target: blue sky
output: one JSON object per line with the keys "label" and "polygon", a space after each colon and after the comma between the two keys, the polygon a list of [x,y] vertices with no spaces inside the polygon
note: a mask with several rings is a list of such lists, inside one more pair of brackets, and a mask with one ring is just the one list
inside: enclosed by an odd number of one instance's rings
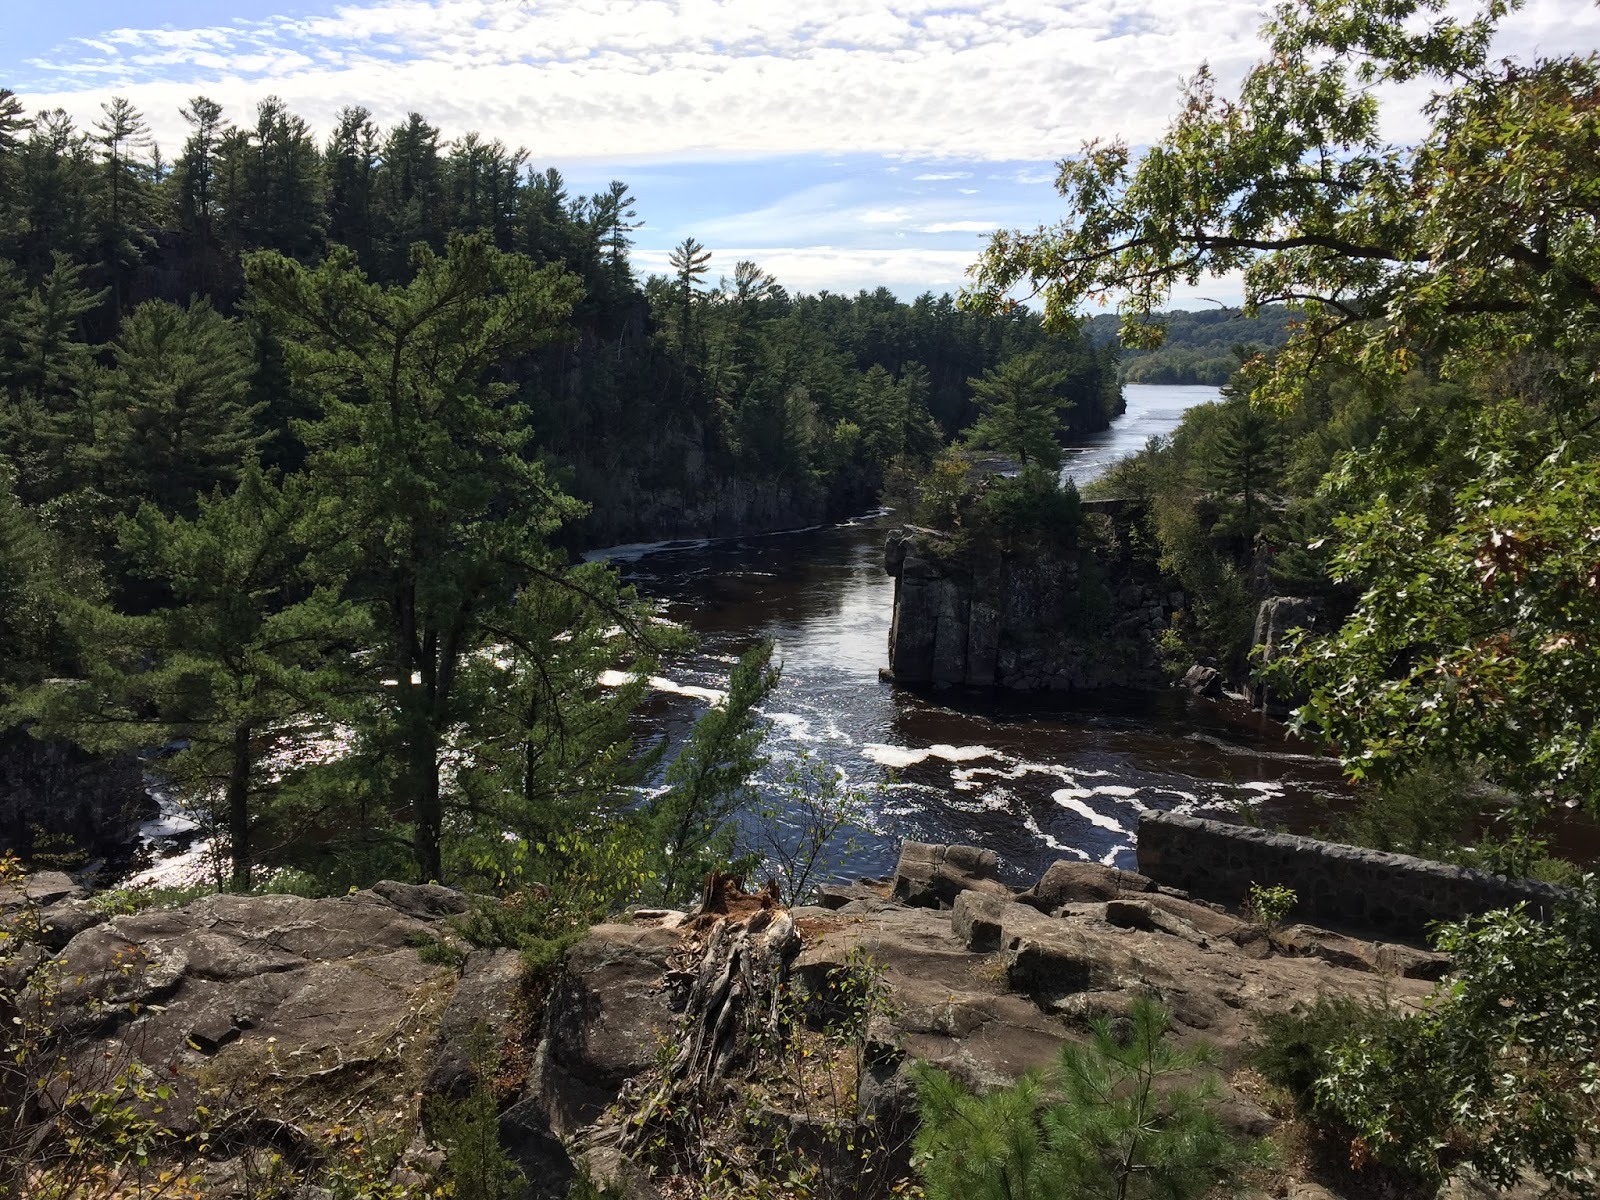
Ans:
{"label": "blue sky", "polygon": [[[1185,78],[1207,60],[1228,87],[1260,53],[1255,33],[1268,5],[1248,0],[751,0],[0,0],[0,80],[34,108],[61,106],[87,121],[112,94],[137,103],[169,157],[184,137],[178,107],[197,94],[210,95],[241,121],[264,95],[277,94],[322,132],[346,104],[363,104],[385,125],[418,110],[453,137],[472,129],[528,149],[533,167],[558,166],[575,190],[594,191],[615,177],[630,182],[643,220],[636,256],[641,270],[661,269],[669,247],[691,234],[713,249],[713,273],[754,258],[794,291],[886,285],[904,296],[957,289],[987,230],[1049,222],[1056,214],[1052,163],[1090,137],[1119,134],[1138,146],[1160,136]],[[1600,9],[1577,0],[1531,0],[1502,38],[1506,53],[1593,48],[1600,40]],[[1218,279],[1175,299],[1184,305],[1238,298],[1236,282]]]}

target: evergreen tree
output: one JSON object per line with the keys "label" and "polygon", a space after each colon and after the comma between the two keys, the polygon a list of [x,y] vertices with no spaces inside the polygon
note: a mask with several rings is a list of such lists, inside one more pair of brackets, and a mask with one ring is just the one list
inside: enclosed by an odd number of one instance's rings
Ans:
{"label": "evergreen tree", "polygon": [[126,749],[182,739],[187,747],[163,767],[191,796],[214,808],[228,845],[233,888],[246,891],[253,882],[262,809],[293,774],[291,744],[310,733],[300,722],[326,712],[331,694],[345,685],[352,653],[362,648],[365,629],[358,610],[341,598],[337,579],[317,579],[306,536],[317,501],[302,479],[280,487],[253,463],[243,469],[237,489],[201,500],[196,518],[168,517],[150,504],[118,523],[119,543],[134,571],[160,584],[171,603],[146,617],[127,617],[104,608],[79,606],[75,623],[92,656],[86,681],[72,688],[44,685],[23,706],[48,731],[67,730],[84,745],[98,749]]}
{"label": "evergreen tree", "polygon": [[1025,468],[1032,462],[1052,471],[1060,468],[1062,427],[1060,413],[1067,404],[1056,391],[1065,378],[1063,372],[1048,373],[1038,355],[1016,356],[968,383],[982,412],[966,438],[972,446],[998,450],[1016,459]]}
{"label": "evergreen tree", "polygon": [[121,319],[127,280],[153,242],[148,231],[153,221],[151,189],[133,155],[138,149],[149,144],[148,128],[143,118],[126,99],[118,97],[101,105],[103,117],[93,124],[103,156],[98,223],[98,253],[109,282],[114,318]]}
{"label": "evergreen tree", "polygon": [[104,294],[82,286],[85,269],[60,256],[42,283],[0,316],[0,385],[4,390],[4,404],[0,411],[0,451],[15,473],[15,492],[24,504],[35,505],[62,495],[81,482],[72,458],[77,448],[92,442],[92,355],[82,336],[82,318],[101,304]]}
{"label": "evergreen tree", "polygon": [[1170,1016],[1153,999],[1139,998],[1126,1018],[1095,1020],[1087,1047],[1064,1042],[1052,1080],[1060,1098],[1054,1098],[1041,1074],[1030,1072],[1013,1086],[974,1096],[949,1074],[923,1063],[914,1068],[923,1125],[916,1139],[916,1160],[931,1200],[1198,1200],[1243,1163],[1243,1151],[1226,1133],[1212,1106],[1218,1095],[1213,1077],[1186,1084],[1177,1082],[1211,1059],[1208,1050],[1180,1051],[1168,1039]]}
{"label": "evergreen tree", "polygon": [[454,238],[444,258],[421,248],[414,254],[415,280],[403,287],[385,288],[365,281],[349,252],[337,250],[312,271],[276,255],[254,255],[246,265],[260,307],[283,336],[293,375],[318,391],[324,416],[306,430],[310,475],[340,503],[340,523],[355,553],[354,583],[380,637],[391,686],[381,689],[381,725],[396,747],[399,801],[412,821],[417,870],[424,880],[442,877],[443,805],[441,777],[452,728],[474,717],[459,704],[457,682],[469,658],[483,650],[490,616],[504,611],[533,580],[562,578],[560,559],[546,547],[548,534],[581,511],[524,452],[530,435],[526,415],[495,374],[506,359],[556,335],[577,297],[576,281],[554,269],[537,270],[527,259],[495,252],[480,238]]}
{"label": "evergreen tree", "polygon": [[253,366],[250,339],[238,322],[223,317],[203,300],[185,308],[153,300],[130,313],[113,348],[114,367],[102,376],[93,451],[100,489],[123,511],[132,511],[142,499],[152,501],[161,512],[193,514],[196,498],[234,480],[240,464],[254,458],[263,436],[257,422],[259,406],[250,403],[249,390]]}
{"label": "evergreen tree", "polygon": [[354,250],[363,268],[369,272],[376,269],[375,189],[379,165],[378,130],[366,108],[355,106],[342,109],[324,154],[325,168],[328,185],[328,239]]}
{"label": "evergreen tree", "polygon": [[729,860],[735,840],[734,817],[757,800],[752,778],[767,761],[761,748],[767,730],[758,709],[778,685],[780,672],[771,664],[774,644],[764,641],[746,652],[732,671],[727,694],[700,718],[665,777],[666,790],[652,802],[647,812],[648,844],[658,849],[657,886],[661,900],[670,903],[688,899],[708,871]]}
{"label": "evergreen tree", "polygon": [[192,129],[173,171],[172,184],[179,229],[185,237],[192,272],[203,294],[221,283],[218,233],[220,204],[217,184],[219,147],[227,132],[220,105],[204,96],[197,96],[180,113]]}
{"label": "evergreen tree", "polygon": [[678,311],[679,333],[679,352],[685,362],[689,361],[691,352],[693,312],[700,281],[708,273],[711,252],[692,237],[687,237],[669,253],[669,263],[673,269]]}

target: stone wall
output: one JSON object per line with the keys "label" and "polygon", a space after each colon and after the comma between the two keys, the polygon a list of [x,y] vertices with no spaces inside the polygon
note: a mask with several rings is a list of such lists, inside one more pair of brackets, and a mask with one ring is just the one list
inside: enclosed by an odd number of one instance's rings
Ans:
{"label": "stone wall", "polygon": [[1169,813],[1146,813],[1139,822],[1138,870],[1158,883],[1183,890],[1201,899],[1242,904],[1252,883],[1286,885],[1299,897],[1290,919],[1323,921],[1347,927],[1421,938],[1429,924],[1525,902],[1544,912],[1564,893],[1556,886],[1525,880],[1510,880],[1478,871],[1419,859]]}
{"label": "stone wall", "polygon": [[1160,636],[1185,598],[1151,573],[1102,550],[961,557],[948,551],[939,533],[907,527],[891,532],[886,543],[885,569],[897,579],[889,645],[890,676],[901,684],[948,684],[1028,690],[1085,690],[1106,687],[1162,687],[1169,683],[1156,657]]}

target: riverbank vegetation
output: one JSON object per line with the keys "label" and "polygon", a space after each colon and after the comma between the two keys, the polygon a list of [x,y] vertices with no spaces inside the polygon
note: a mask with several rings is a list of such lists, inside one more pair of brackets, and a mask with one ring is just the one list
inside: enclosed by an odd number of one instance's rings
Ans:
{"label": "riverbank vegetation", "polygon": [[[1429,812],[1431,842],[1448,823],[1467,831],[1490,796],[1518,835],[1569,808],[1595,812],[1600,752],[1592,703],[1600,669],[1596,451],[1600,259],[1596,259],[1600,60],[1589,54],[1502,63],[1490,53],[1502,4],[1463,17],[1430,0],[1396,4],[1283,4],[1265,30],[1271,52],[1229,99],[1206,70],[1194,78],[1166,138],[1137,160],[1121,142],[1093,142],[1060,167],[1067,217],[1051,229],[997,234],[979,268],[975,299],[982,311],[1003,311],[1018,288],[1042,296],[1049,322],[1067,327],[1085,300],[1119,305],[1124,345],[1160,346],[1159,308],[1175,286],[1210,272],[1240,272],[1248,312],[1292,304],[1291,336],[1275,353],[1248,357],[1223,403],[1195,412],[1168,444],[1155,445],[1107,479],[1142,505],[1153,551],[1198,600],[1181,635],[1238,670],[1252,596],[1284,591],[1325,602],[1314,631],[1296,636],[1266,669],[1270,684],[1297,698],[1295,728],[1337,752],[1351,778],[1394,794],[1427,773],[1455,772],[1490,789],[1461,787],[1452,818]],[[1592,903],[1584,892],[1547,925],[1528,913],[1494,916],[1443,933],[1461,976],[1421,1017],[1389,1016],[1334,1032],[1314,1094],[1321,1114],[1333,1113],[1351,1152],[1435,1179],[1469,1163],[1502,1186],[1531,1169],[1564,1194],[1590,1194],[1600,1116],[1585,1095],[1597,1065],[1586,995]],[[1431,85],[1424,136],[1405,149],[1384,138],[1378,84]]]}

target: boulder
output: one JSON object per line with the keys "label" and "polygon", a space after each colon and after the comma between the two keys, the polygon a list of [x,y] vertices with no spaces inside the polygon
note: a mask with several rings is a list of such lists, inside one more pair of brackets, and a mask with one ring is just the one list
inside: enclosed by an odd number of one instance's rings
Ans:
{"label": "boulder", "polygon": [[522,977],[521,955],[513,949],[475,950],[467,957],[434,1039],[433,1062],[424,1093],[461,1099],[482,1081],[481,1072],[486,1068],[493,1074],[507,1045],[518,1036],[512,1021]]}
{"label": "boulder", "polygon": [[1222,694],[1222,674],[1214,667],[1195,665],[1190,667],[1180,681],[1180,686],[1195,695],[1207,698],[1220,698]]}
{"label": "boulder", "polygon": [[678,930],[633,923],[598,925],[568,953],[564,968],[548,1000],[542,1038],[524,1098],[536,1100],[557,1137],[569,1137],[597,1118],[617,1097],[625,1081],[654,1065],[660,1045],[668,1044],[678,1025],[666,979],[669,955],[681,948],[682,934]]}
{"label": "boulder", "polygon": [[1010,898],[1011,890],[998,880],[999,858],[993,851],[967,846],[947,846],[908,841],[903,844],[893,879],[893,898],[900,903],[919,907],[948,908],[962,891],[975,890]]}
{"label": "boulder", "polygon": [[1113,900],[1127,894],[1140,894],[1152,892],[1156,886],[1153,881],[1142,875],[1096,864],[1072,860],[1057,860],[1045,872],[1037,883],[1017,898],[1043,912],[1052,912],[1067,904],[1076,902]]}

